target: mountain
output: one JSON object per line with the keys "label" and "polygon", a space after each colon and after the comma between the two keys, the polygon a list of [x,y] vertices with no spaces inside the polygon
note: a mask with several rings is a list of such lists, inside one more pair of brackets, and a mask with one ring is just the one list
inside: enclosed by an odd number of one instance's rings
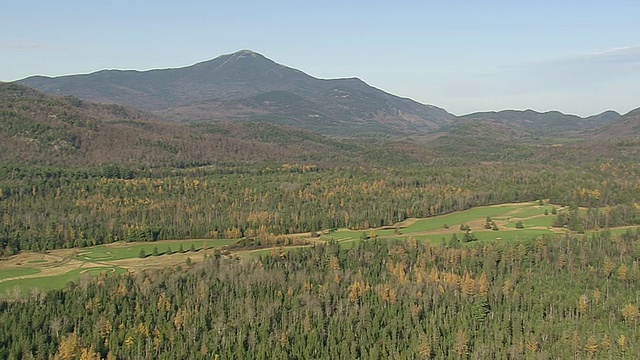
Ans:
{"label": "mountain", "polygon": [[627,138],[640,136],[640,108],[637,108],[618,118],[604,126],[598,129],[594,133],[597,138]]}
{"label": "mountain", "polygon": [[620,118],[620,114],[613,111],[608,111],[601,114],[584,118],[574,115],[569,115],[556,111],[552,111],[541,113],[529,109],[524,111],[516,110],[505,110],[497,112],[479,112],[466,115],[459,117],[459,120],[485,120],[493,122],[521,128],[529,131],[533,134],[540,136],[580,136],[586,131],[596,129]]}
{"label": "mountain", "polygon": [[182,68],[141,71],[104,70],[89,74],[54,77],[33,76],[17,82],[50,94],[69,95],[95,102],[120,104],[154,112],[168,119],[180,122],[253,121],[291,125],[332,135],[405,134],[430,132],[451,121],[455,117],[443,109],[396,96],[375,88],[356,78],[332,79],[318,79],[303,72],[277,63],[257,53],[247,50],[237,52]]}
{"label": "mountain", "polygon": [[115,164],[137,166],[185,166],[210,164],[233,161],[305,161],[357,156],[357,147],[300,129],[268,124],[243,123],[239,124],[223,123],[212,125],[173,124],[159,121],[151,114],[120,105],[96,104],[69,96],[63,97],[48,95],[16,83],[0,83],[0,162],[11,162],[62,165],[88,165]]}

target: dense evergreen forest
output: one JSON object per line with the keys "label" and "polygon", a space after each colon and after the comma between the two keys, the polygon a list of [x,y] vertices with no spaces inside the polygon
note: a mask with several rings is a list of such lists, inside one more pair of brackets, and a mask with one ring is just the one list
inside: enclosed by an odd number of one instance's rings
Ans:
{"label": "dense evergreen forest", "polygon": [[[0,166],[0,210],[4,227],[0,238],[4,257],[26,249],[38,251],[111,242],[187,238],[258,238],[267,234],[282,234],[346,227],[357,229],[389,225],[410,217],[428,217],[482,205],[543,199],[570,207],[556,217],[556,225],[572,231],[563,236],[538,238],[525,241],[459,244],[448,240],[440,244],[368,240],[344,249],[335,243],[288,251],[274,250],[272,255],[241,260],[217,257],[181,269],[84,278],[60,291],[32,292],[29,298],[0,302],[0,358],[16,359],[243,358],[475,358],[637,358],[640,354],[640,337],[638,331],[640,231],[630,229],[622,235],[612,235],[606,227],[638,224],[640,165],[625,162],[596,164],[588,167],[485,163],[444,166],[325,165],[275,163],[223,165],[192,168],[59,167],[7,165]],[[591,235],[577,235],[585,229],[601,229]]]}
{"label": "dense evergreen forest", "polygon": [[25,250],[41,251],[58,248],[79,247],[118,241],[152,241],[160,239],[255,237],[259,233],[286,234],[344,227],[359,229],[389,225],[410,217],[427,217],[489,204],[549,199],[551,203],[589,208],[587,215],[562,214],[557,226],[567,225],[574,230],[638,224],[640,164],[596,164],[587,168],[516,164],[478,164],[454,167],[327,165],[297,164],[272,164],[221,166],[185,169],[162,169],[130,170],[114,166],[87,168],[63,168],[9,165],[0,166],[0,214],[2,218],[2,231],[0,235],[0,254],[9,255]]}
{"label": "dense evergreen forest", "polygon": [[620,358],[632,359],[640,357],[639,297],[640,230],[630,230],[617,237],[606,230],[590,235],[548,237],[515,243],[468,244],[464,246],[448,247],[413,241],[396,242],[372,240],[355,243],[349,250],[334,243],[286,252],[276,251],[259,259],[236,260],[213,257],[184,271],[160,271],[89,279],[46,294],[35,293],[27,300],[0,304],[0,358],[20,358],[95,359],[191,358],[330,359],[455,358],[459,359]]}

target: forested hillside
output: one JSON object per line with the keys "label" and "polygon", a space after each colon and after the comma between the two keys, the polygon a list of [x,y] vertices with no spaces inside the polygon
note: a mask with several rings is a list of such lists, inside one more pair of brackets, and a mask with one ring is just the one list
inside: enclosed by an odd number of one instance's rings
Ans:
{"label": "forested hillside", "polygon": [[118,105],[95,104],[72,97],[61,97],[46,95],[24,86],[11,83],[0,83],[0,159],[3,163],[42,164],[61,166],[114,165],[131,168],[152,167],[179,167],[214,164],[224,162],[299,161],[340,158],[347,158],[347,151],[357,151],[357,147],[296,128],[267,124],[244,123],[238,124],[223,123],[211,125],[192,126],[159,122],[153,115]]}
{"label": "forested hillside", "polygon": [[640,231],[630,231],[617,237],[606,231],[587,237],[562,236],[515,243],[497,243],[448,248],[414,241],[398,242],[364,241],[346,250],[334,243],[286,253],[278,252],[253,260],[241,261],[212,258],[187,271],[160,271],[121,276],[102,276],[96,281],[84,281],[47,294],[35,294],[26,302],[0,303],[0,358],[46,358],[56,354],[60,359],[85,358],[129,359],[222,358],[324,358],[328,359],[453,358],[461,359],[578,358],[638,358],[640,351],[638,298]]}

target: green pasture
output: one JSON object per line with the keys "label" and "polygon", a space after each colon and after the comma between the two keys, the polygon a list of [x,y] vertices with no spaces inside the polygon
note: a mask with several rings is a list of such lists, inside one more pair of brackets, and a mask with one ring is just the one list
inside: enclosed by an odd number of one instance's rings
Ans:
{"label": "green pasture", "polygon": [[[525,228],[523,229],[512,230],[490,231],[479,231],[472,233],[477,237],[478,241],[515,241],[535,238],[539,236],[546,235],[550,235],[554,233],[550,230],[542,229],[529,229]],[[459,234],[458,237],[460,240],[462,234]]]}
{"label": "green pasture", "polygon": [[272,253],[273,249],[259,249],[261,250],[256,250],[252,251],[249,253],[251,256],[260,257],[269,255]]}
{"label": "green pasture", "polygon": [[473,221],[486,219],[486,217],[496,218],[501,216],[506,217],[508,213],[522,208],[522,205],[503,205],[499,206],[488,206],[475,208],[467,210],[430,218],[421,219],[412,225],[402,230],[403,234],[407,234],[415,232],[420,232],[431,231],[444,228],[445,224],[452,228],[459,227],[460,224],[467,223]]}
{"label": "green pasture", "polygon": [[[429,241],[435,244],[448,243],[453,235],[448,230],[443,235],[445,224],[454,232],[461,242],[465,233],[458,230],[461,224],[475,223],[472,230],[478,242],[511,241],[519,241],[554,234],[552,225],[556,217],[551,214],[552,205],[546,204],[540,207],[536,201],[525,204],[507,204],[495,206],[486,206],[434,217],[419,219],[408,227],[399,229],[402,233],[397,235],[395,229],[376,230],[372,232],[382,241],[406,240],[412,237],[421,242]],[[21,291],[26,292],[33,288],[46,290],[63,288],[69,281],[77,281],[83,276],[94,276],[104,271],[122,273],[128,271],[123,268],[109,265],[109,261],[138,258],[142,249],[146,256],[152,256],[154,248],[158,248],[158,254],[163,255],[170,248],[173,253],[177,253],[180,247],[187,253],[192,246],[197,252],[204,248],[213,249],[236,243],[237,239],[200,239],[196,240],[170,240],[142,243],[122,243],[77,249],[74,259],[84,262],[98,263],[102,266],[95,268],[79,268],[60,275],[11,280],[0,282],[0,297],[13,296]],[[362,238],[363,233],[367,236],[371,236],[371,230],[359,230],[339,229],[321,237],[325,241],[333,240],[338,242],[341,247],[346,249],[350,248]],[[20,276],[36,274],[40,272],[36,264],[46,263],[43,258],[28,261],[33,267],[19,267],[0,270],[0,280]],[[495,231],[477,227],[478,220],[483,224],[487,216],[498,222],[500,230]],[[248,254],[254,258],[271,254],[274,248],[251,250]],[[624,234],[629,228],[610,229],[611,234]],[[514,224],[518,221],[522,221],[524,229],[516,229]],[[543,215],[545,210],[549,212],[548,216]]]}
{"label": "green pasture", "polygon": [[549,215],[550,216],[528,218],[520,220],[521,219],[513,219],[509,222],[504,225],[506,227],[510,229],[515,229],[515,225],[517,221],[522,221],[524,228],[537,227],[544,227],[551,228],[555,219],[555,216]]}
{"label": "green pasture", "polygon": [[[501,225],[502,231],[486,230],[482,228],[472,229],[480,241],[500,239],[507,240],[535,237],[545,234],[552,234],[551,227],[555,218],[553,215],[544,216],[545,209],[551,211],[552,205],[539,206],[537,201],[525,204],[509,204],[494,206],[486,206],[434,217],[419,219],[413,224],[405,228],[399,229],[402,234],[397,234],[395,229],[374,230],[374,234],[384,239],[407,239],[410,235],[419,241],[431,241],[435,243],[440,243],[443,236],[447,241],[452,234],[428,234],[432,232],[442,230],[446,225],[450,228],[456,230],[462,225],[479,220],[483,221],[490,216],[492,220],[507,221],[505,225]],[[322,237],[323,240],[334,240],[340,242],[341,247],[349,248],[353,242],[359,240],[363,232],[369,237],[371,230],[357,230],[341,229]],[[516,221],[523,221],[525,229],[515,229]],[[531,227],[545,227],[550,229],[527,229]],[[460,232],[456,235],[461,239],[464,233]]]}
{"label": "green pasture", "polygon": [[120,274],[125,272],[128,270],[118,267],[113,266],[111,267],[83,268],[75,269],[61,275],[12,280],[0,283],[0,297],[5,297],[8,295],[18,294],[23,294],[35,288],[42,290],[63,289],[67,283],[71,281],[76,282],[83,276],[94,276],[104,272]]}
{"label": "green pasture", "polygon": [[210,249],[220,248],[226,245],[234,244],[237,240],[235,239],[204,239],[202,240],[177,240],[141,243],[123,243],[125,246],[100,245],[92,247],[80,249],[75,259],[82,261],[100,262],[136,258],[140,256],[140,250],[144,250],[145,254],[148,256],[152,255],[153,249],[157,247],[159,255],[163,255],[170,248],[172,253],[176,253],[182,244],[183,251],[186,252],[193,246],[198,252],[205,246]]}
{"label": "green pasture", "polygon": [[41,270],[32,268],[24,267],[20,267],[16,268],[2,269],[0,271],[0,280],[10,278],[21,276],[36,274],[40,272],[41,272]]}

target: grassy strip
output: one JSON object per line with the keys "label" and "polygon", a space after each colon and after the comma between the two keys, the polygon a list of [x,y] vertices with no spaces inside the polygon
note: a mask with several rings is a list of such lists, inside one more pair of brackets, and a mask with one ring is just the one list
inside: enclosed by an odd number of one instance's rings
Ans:
{"label": "grassy strip", "polygon": [[121,274],[128,270],[118,267],[99,267],[101,268],[77,269],[73,270],[61,275],[12,280],[6,282],[0,283],[0,297],[15,296],[23,295],[36,288],[43,290],[62,289],[69,281],[77,282],[83,276],[94,276],[104,272]]}
{"label": "grassy strip", "polygon": [[4,269],[0,270],[0,280],[10,278],[21,276],[36,274],[41,272],[41,270],[32,268],[25,267],[22,267],[18,268],[14,268]]}
{"label": "grassy strip", "polygon": [[233,244],[238,240],[234,239],[206,239],[204,240],[177,240],[142,243],[119,243],[96,246],[82,249],[75,258],[81,261],[90,261],[107,262],[117,260],[136,258],[140,256],[141,250],[148,256],[152,255],[154,247],[158,249],[158,255],[164,255],[170,248],[172,253],[177,252],[181,245],[185,253],[193,246],[197,252],[206,246],[209,250]]}

